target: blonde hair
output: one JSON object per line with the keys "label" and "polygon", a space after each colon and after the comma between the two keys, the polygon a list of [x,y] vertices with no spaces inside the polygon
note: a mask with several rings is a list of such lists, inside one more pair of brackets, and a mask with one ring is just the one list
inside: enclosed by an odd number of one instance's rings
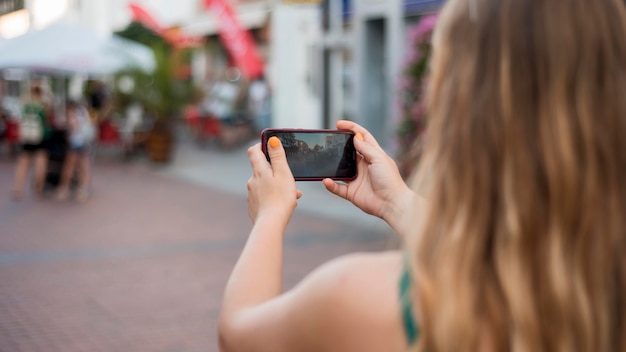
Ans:
{"label": "blonde hair", "polygon": [[420,311],[419,351],[626,351],[626,11],[622,0],[448,0],[441,14],[435,37],[424,160],[420,173],[429,173],[426,191],[430,209],[409,244],[413,251],[413,266]]}

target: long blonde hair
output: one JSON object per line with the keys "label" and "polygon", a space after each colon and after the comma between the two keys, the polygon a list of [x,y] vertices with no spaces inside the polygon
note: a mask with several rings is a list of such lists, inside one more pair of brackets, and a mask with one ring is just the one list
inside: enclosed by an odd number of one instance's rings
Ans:
{"label": "long blonde hair", "polygon": [[596,351],[626,351],[626,10],[622,0],[448,0],[441,14],[435,36],[433,64],[429,97],[429,124],[426,131],[424,162],[420,171],[429,174],[425,189],[430,208],[409,244],[412,249],[420,325],[419,351]]}

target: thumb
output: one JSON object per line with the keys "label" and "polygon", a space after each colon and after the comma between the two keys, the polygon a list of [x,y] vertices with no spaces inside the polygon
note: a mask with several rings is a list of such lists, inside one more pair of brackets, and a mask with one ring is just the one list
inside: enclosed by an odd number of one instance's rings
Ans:
{"label": "thumb", "polygon": [[273,136],[268,139],[268,144],[267,148],[270,161],[272,168],[274,172],[285,173],[291,174],[287,161],[285,151],[279,138],[275,136]]}
{"label": "thumb", "polygon": [[355,138],[354,141],[355,148],[364,158],[368,163],[372,163],[385,157],[386,155],[384,151],[380,148],[365,141]]}

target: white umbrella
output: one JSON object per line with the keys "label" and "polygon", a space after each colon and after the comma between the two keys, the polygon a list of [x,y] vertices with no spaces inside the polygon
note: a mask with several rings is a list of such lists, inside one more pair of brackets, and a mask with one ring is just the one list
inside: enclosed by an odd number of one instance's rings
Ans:
{"label": "white umbrella", "polygon": [[155,60],[151,49],[141,44],[112,35],[102,36],[83,28],[58,23],[37,31],[33,31],[6,41],[0,45],[0,68],[23,68],[42,71],[59,71],[73,73],[98,74],[108,74],[119,70],[136,67],[150,73],[155,68]]}
{"label": "white umbrella", "polygon": [[100,57],[102,64],[99,68],[101,72],[114,72],[122,69],[135,68],[139,68],[148,73],[154,71],[156,64],[154,54],[150,48],[136,42],[111,34],[101,48]]}

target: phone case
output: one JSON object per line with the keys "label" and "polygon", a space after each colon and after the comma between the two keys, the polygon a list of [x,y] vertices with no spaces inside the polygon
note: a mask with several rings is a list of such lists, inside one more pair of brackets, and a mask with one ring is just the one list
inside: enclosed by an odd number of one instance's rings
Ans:
{"label": "phone case", "polygon": [[[288,159],[295,181],[319,181],[325,178],[330,178],[334,180],[345,181],[353,180],[357,177],[357,173],[356,162],[357,164],[356,153],[352,141],[354,134],[351,130],[314,129],[308,129],[286,128],[282,129],[272,128],[262,130],[261,139],[262,150],[269,162],[269,157],[267,149],[267,141],[272,135],[293,133],[296,134],[308,134],[328,136],[333,134],[350,135],[347,141],[339,161],[339,165],[345,165],[343,174],[339,174],[339,168],[333,173],[329,172],[323,175],[302,175],[294,165],[293,156],[291,159],[288,151],[289,146],[283,144],[288,154]],[[307,164],[315,163],[318,159],[314,156],[312,161],[301,160],[302,163]]]}

